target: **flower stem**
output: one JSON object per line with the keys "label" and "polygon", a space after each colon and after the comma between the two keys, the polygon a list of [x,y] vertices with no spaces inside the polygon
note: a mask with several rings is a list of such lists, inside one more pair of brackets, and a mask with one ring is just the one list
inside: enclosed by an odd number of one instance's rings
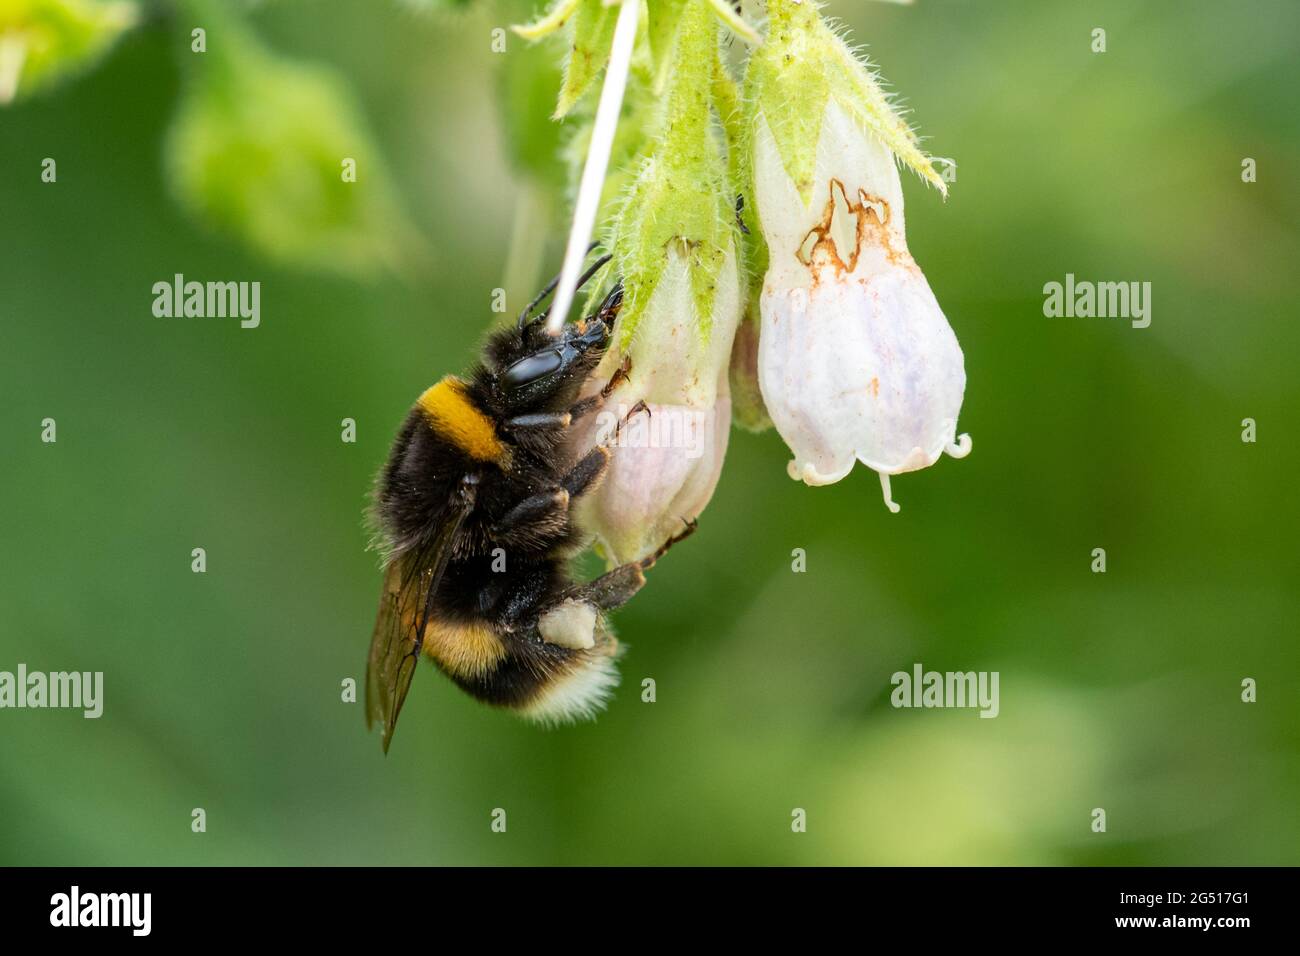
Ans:
{"label": "flower stem", "polygon": [[622,0],[611,52],[576,201],[573,221],[558,285],[547,322],[547,330],[552,336],[559,333],[571,308],[578,278],[594,226],[629,73],[641,0]]}

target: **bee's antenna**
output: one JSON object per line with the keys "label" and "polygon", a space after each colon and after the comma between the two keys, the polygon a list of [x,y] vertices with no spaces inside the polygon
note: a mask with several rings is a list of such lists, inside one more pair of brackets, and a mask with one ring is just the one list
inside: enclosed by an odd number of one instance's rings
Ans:
{"label": "bee's antenna", "polygon": [[[549,295],[554,291],[558,284],[561,275],[557,274],[537,295],[524,309],[518,317],[518,327],[522,328],[526,323],[531,312]],[[593,241],[586,250],[586,254],[590,254],[598,245],[598,241]]]}
{"label": "bee's antenna", "polygon": [[557,274],[520,313],[518,319],[518,327],[522,328],[526,323],[532,310],[538,306],[546,297],[552,293],[558,284],[560,276]]}
{"label": "bee's antenna", "polygon": [[[560,277],[557,275],[520,314],[518,321],[518,327],[522,329],[529,320],[530,313],[549,295],[553,292],[558,284]],[[612,254],[606,254],[596,259],[578,281],[575,289],[581,289],[592,277],[596,272],[612,259]],[[588,254],[597,247],[598,243],[594,241],[587,249]],[[543,318],[549,314],[549,309],[540,314],[537,318]]]}

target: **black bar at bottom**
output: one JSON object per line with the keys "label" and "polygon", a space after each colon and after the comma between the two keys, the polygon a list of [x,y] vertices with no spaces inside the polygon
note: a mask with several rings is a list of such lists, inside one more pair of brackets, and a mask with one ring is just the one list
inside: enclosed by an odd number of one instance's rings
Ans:
{"label": "black bar at bottom", "polygon": [[[655,934],[683,926],[710,924],[736,936],[815,927],[818,934],[843,927],[864,943],[881,931],[921,932],[926,941],[949,938],[1007,939],[1106,935],[1149,940],[1199,937],[1228,942],[1258,930],[1285,930],[1293,907],[1296,870],[1263,868],[1109,869],[607,869],[96,869],[8,869],[0,886],[0,918],[6,940],[76,934],[81,944],[114,937],[214,943],[284,937],[299,943],[392,943],[412,932],[426,932],[431,946],[477,927],[490,937],[503,925],[535,928],[538,944],[565,944],[557,935],[591,930],[593,918],[625,924],[628,932]],[[604,948],[613,939],[586,941]]]}

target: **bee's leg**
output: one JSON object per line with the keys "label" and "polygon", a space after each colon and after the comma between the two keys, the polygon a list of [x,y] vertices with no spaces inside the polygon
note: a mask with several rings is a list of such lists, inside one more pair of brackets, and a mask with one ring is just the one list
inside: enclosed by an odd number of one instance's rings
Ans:
{"label": "bee's leg", "polygon": [[508,430],[547,429],[563,429],[597,408],[617,387],[628,379],[632,361],[628,356],[598,393],[579,401],[567,411],[559,412],[545,412],[524,414],[505,420],[504,424]]}
{"label": "bee's leg", "polygon": [[645,400],[639,400],[614,423],[612,434],[608,431],[607,426],[602,425],[597,429],[596,440],[606,444],[615,445],[619,442],[623,428],[637,415],[643,413],[648,416],[653,415]]}
{"label": "bee's leg", "polygon": [[646,583],[645,572],[674,545],[694,533],[698,523],[693,520],[686,523],[684,530],[667,541],[651,555],[638,561],[623,564],[590,582],[572,587],[562,593],[559,600],[540,616],[537,626],[542,639],[550,643],[579,650],[595,647],[596,612],[614,610],[626,604]]}
{"label": "bee's leg", "polygon": [[616,424],[614,432],[614,438],[617,442],[622,430],[633,417],[640,413],[644,413],[648,416],[653,415],[644,400],[638,400]]}
{"label": "bee's leg", "polygon": [[586,601],[603,610],[613,610],[627,603],[646,583],[643,567],[639,561],[622,565],[591,581],[570,589],[569,596],[575,599]]}
{"label": "bee's leg", "polygon": [[649,569],[672,547],[676,544],[691,536],[698,528],[698,522],[695,518],[684,522],[685,526],[683,530],[663,543],[655,552],[637,562],[642,569]]}
{"label": "bee's leg", "polygon": [[530,430],[555,430],[568,428],[575,421],[597,408],[603,399],[603,394],[591,396],[576,403],[570,410],[561,412],[547,412],[523,414],[505,420],[504,424],[507,431]]}
{"label": "bee's leg", "polygon": [[574,416],[570,410],[565,412],[552,412],[532,413],[520,415],[505,420],[504,425],[507,430],[537,430],[560,429],[566,428],[572,423]]}
{"label": "bee's leg", "polygon": [[571,497],[575,498],[592,489],[603,475],[608,465],[611,453],[607,447],[598,445],[583,456],[561,481],[560,485]]}
{"label": "bee's leg", "polygon": [[613,610],[628,602],[646,583],[645,572],[657,562],[671,547],[693,534],[699,523],[693,520],[688,522],[682,531],[668,540],[652,554],[640,560],[621,565],[590,582],[570,588],[564,593],[567,599],[589,602],[601,610]]}
{"label": "bee's leg", "polygon": [[564,486],[536,494],[522,500],[491,527],[490,533],[494,539],[509,542],[513,532],[526,525],[526,537],[535,538],[538,533],[561,530],[567,520],[570,497],[570,493]]}
{"label": "bee's leg", "polygon": [[600,398],[607,398],[622,384],[629,380],[632,363],[631,355],[626,355],[622,362],[602,388],[600,394]]}
{"label": "bee's leg", "polygon": [[567,589],[538,618],[538,634],[548,643],[576,650],[585,650],[595,647],[598,611],[615,609],[628,602],[645,583],[645,577],[640,564],[634,563],[621,566],[590,582]]}
{"label": "bee's leg", "polygon": [[491,527],[490,533],[494,539],[509,543],[517,530],[523,529],[523,536],[534,540],[539,533],[558,532],[563,529],[568,518],[570,500],[589,490],[599,479],[607,467],[610,454],[604,446],[597,446],[585,455],[561,480],[559,486],[527,497],[517,504]]}
{"label": "bee's leg", "polygon": [[631,357],[627,356],[599,392],[577,402],[568,412],[571,420],[576,421],[597,408],[622,384],[628,380],[631,367]]}

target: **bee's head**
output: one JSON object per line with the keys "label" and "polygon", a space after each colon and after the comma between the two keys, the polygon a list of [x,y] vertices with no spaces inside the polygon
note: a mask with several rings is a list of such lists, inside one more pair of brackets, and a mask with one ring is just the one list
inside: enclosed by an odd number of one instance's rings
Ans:
{"label": "bee's head", "polygon": [[616,285],[607,296],[596,313],[577,322],[565,324],[558,335],[553,336],[546,331],[546,313],[502,334],[489,349],[498,397],[506,407],[514,410],[567,405],[574,401],[583,382],[599,362],[611,338],[614,323],[622,303],[623,294],[621,285]]}

